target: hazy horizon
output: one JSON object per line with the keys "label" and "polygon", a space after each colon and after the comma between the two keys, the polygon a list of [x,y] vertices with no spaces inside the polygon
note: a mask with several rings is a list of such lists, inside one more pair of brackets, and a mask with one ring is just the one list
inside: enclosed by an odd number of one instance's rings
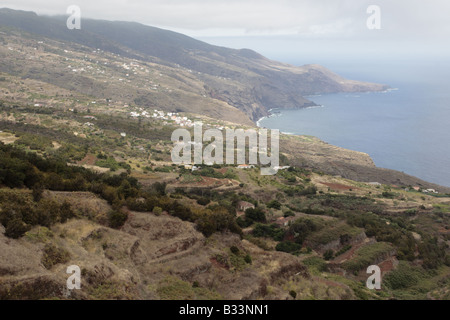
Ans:
{"label": "hazy horizon", "polygon": [[[391,59],[396,60],[445,59],[449,56],[450,48],[448,41],[450,34],[450,22],[447,14],[450,10],[450,2],[442,0],[436,0],[425,3],[421,1],[380,1],[356,0],[293,1],[287,0],[274,2],[249,0],[224,2],[205,0],[187,1],[176,0],[169,3],[160,0],[146,1],[137,0],[127,1],[120,0],[112,1],[64,1],[49,0],[37,3],[29,0],[5,1],[0,2],[0,7],[29,11],[33,11],[40,15],[69,15],[65,12],[70,5],[78,5],[81,10],[81,18],[130,21],[178,32],[211,44],[239,49],[248,48],[256,51],[269,58],[287,62],[319,63],[323,61],[342,61]],[[367,21],[371,15],[366,9],[373,4],[378,5],[381,11],[381,30],[368,30]]]}

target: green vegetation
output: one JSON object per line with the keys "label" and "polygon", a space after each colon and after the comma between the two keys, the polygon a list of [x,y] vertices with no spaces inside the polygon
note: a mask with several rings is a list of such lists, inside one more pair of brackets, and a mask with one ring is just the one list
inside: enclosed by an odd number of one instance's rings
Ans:
{"label": "green vegetation", "polygon": [[416,243],[411,233],[408,229],[408,225],[404,218],[391,218],[388,224],[385,219],[374,213],[369,212],[363,215],[359,214],[347,214],[347,221],[350,225],[364,228],[367,236],[371,237],[375,237],[377,241],[383,242],[389,242],[397,246],[398,250],[398,255],[400,259],[409,260],[414,260],[414,255]]}
{"label": "green vegetation", "polygon": [[55,265],[57,264],[64,263],[68,262],[70,258],[70,254],[65,249],[61,248],[57,248],[56,246],[52,245],[46,245],[43,251],[43,253],[41,261],[45,268],[50,269]]}
{"label": "green vegetation", "polygon": [[343,263],[342,267],[346,270],[353,273],[357,273],[362,270],[382,260],[391,254],[394,249],[391,244],[383,242],[378,242],[373,244],[367,245],[361,248],[356,252],[354,257],[350,260]]}
{"label": "green vegetation", "polygon": [[[82,271],[85,289],[82,298],[105,299],[161,298],[166,299],[223,299],[214,291],[238,293],[223,287],[232,282],[234,288],[248,288],[240,279],[260,280],[259,287],[254,293],[256,299],[291,297],[295,299],[335,298],[352,299],[449,299],[450,271],[450,205],[440,198],[449,196],[404,191],[405,186],[372,186],[310,169],[319,168],[335,174],[341,169],[345,172],[361,159],[352,159],[349,167],[340,165],[344,155],[313,137],[281,136],[281,165],[292,166],[272,176],[261,176],[259,168],[240,170],[233,166],[200,164],[197,171],[170,163],[171,133],[179,127],[160,119],[130,116],[131,111],[152,113],[153,109],[163,106],[165,111],[175,110],[195,121],[205,121],[205,127],[242,127],[223,121],[208,119],[205,110],[214,110],[214,116],[233,121],[242,120],[241,115],[217,102],[236,100],[236,95],[212,87],[185,69],[152,61],[139,61],[140,55],[131,59],[119,48],[120,56],[71,44],[69,52],[64,52],[59,41],[43,41],[38,46],[36,36],[2,27],[0,41],[14,50],[3,50],[4,69],[0,76],[0,83],[5,94],[0,102],[0,145],[0,223],[6,237],[2,246],[6,259],[14,253],[15,246],[33,248],[39,257],[29,260],[47,268],[49,273],[56,272],[71,260],[71,252],[80,260],[87,253],[86,264]],[[32,280],[40,272],[17,265],[12,259],[0,267],[0,276],[8,280],[0,288],[0,298],[52,298],[62,285],[42,277]],[[382,291],[369,291],[362,280],[365,268],[395,255],[401,263],[385,276]],[[230,90],[242,91],[242,83],[234,87],[232,78],[241,71],[242,64],[231,70],[219,61],[212,86],[227,84]],[[141,253],[150,243],[141,234],[150,235],[162,244],[155,256],[160,263],[153,264],[153,254]],[[69,66],[84,67],[83,77],[75,72],[69,76],[77,85],[76,91],[60,73]],[[292,263],[299,263],[295,270],[302,270],[301,262],[314,277],[304,274],[292,278]],[[240,201],[249,202],[255,206],[237,219]],[[123,65],[130,65],[130,81],[116,82],[123,77]],[[180,240],[185,228],[174,228],[181,222],[166,215],[182,219],[190,234]],[[144,273],[133,267],[145,259],[149,262]],[[194,245],[204,243],[205,250],[190,250]],[[345,263],[335,258],[347,252]],[[179,241],[176,246],[160,239]],[[309,147],[309,155],[297,151]],[[393,173],[392,182],[403,176]],[[251,53],[241,52],[249,62]],[[320,155],[325,161],[315,159],[311,154]],[[38,59],[27,59],[31,51]],[[208,239],[192,231],[193,226]],[[338,275],[343,267],[347,272],[344,276]],[[154,230],[160,223],[165,225],[159,230]],[[87,44],[98,42],[91,37]],[[252,243],[265,251],[255,250]],[[378,171],[385,181],[386,173]],[[187,109],[195,114],[183,114]],[[196,63],[204,63],[192,56]],[[55,68],[55,60],[62,65]],[[298,259],[287,254],[302,256]]]}
{"label": "green vegetation", "polygon": [[308,236],[322,229],[324,225],[323,221],[313,218],[300,218],[293,223],[286,232],[285,238],[291,239],[296,243],[300,245],[304,243]]}
{"label": "green vegetation", "polygon": [[302,247],[302,246],[296,243],[288,241],[284,241],[277,244],[276,249],[278,251],[294,254],[299,254]]}
{"label": "green vegetation", "polygon": [[272,208],[278,210],[280,210],[282,205],[279,201],[275,200],[273,200],[267,204],[267,208]]}
{"label": "green vegetation", "polygon": [[38,225],[48,227],[58,222],[65,223],[68,219],[76,217],[69,204],[65,202],[61,204],[49,199],[42,199],[38,202],[33,201],[32,197],[30,192],[23,192],[15,190],[0,189],[0,223],[6,228],[6,236],[17,239],[21,237],[34,226]]}
{"label": "green vegetation", "polygon": [[33,150],[46,151],[47,148],[51,148],[52,147],[52,143],[50,139],[41,136],[25,133],[21,135],[19,139],[14,142],[18,146],[24,146],[28,147]]}
{"label": "green vegetation", "polygon": [[290,296],[295,300],[297,296],[297,292],[293,290],[292,289],[289,293]]}
{"label": "green vegetation", "polygon": [[127,170],[131,170],[131,166],[128,164],[124,162],[122,162],[118,163],[113,157],[108,157],[107,159],[103,159],[96,161],[95,165],[100,167],[107,168],[111,169],[111,171],[116,171],[121,168]]}
{"label": "green vegetation", "polygon": [[327,250],[324,254],[323,256],[326,261],[328,261],[332,259],[333,259],[334,255],[334,254],[333,250]]}
{"label": "green vegetation", "polygon": [[327,271],[327,262],[323,259],[319,257],[313,256],[314,257],[309,257],[304,260],[303,261],[304,264],[310,268],[311,268],[319,272],[323,272]]}
{"label": "green vegetation", "polygon": [[361,229],[349,226],[348,224],[342,223],[334,224],[336,223],[330,223],[332,224],[327,224],[319,231],[308,237],[308,241],[316,245],[324,245],[330,243],[334,241],[340,241],[342,237],[346,236],[347,238],[351,238],[355,237],[360,234],[361,234],[362,230]]}
{"label": "green vegetation", "polygon": [[197,176],[209,177],[219,179],[236,179],[236,177],[233,171],[234,170],[228,169],[224,174],[220,172],[212,167],[204,167],[199,170],[192,173],[192,175]]}
{"label": "green vegetation", "polygon": [[265,237],[274,239],[276,241],[282,241],[284,238],[285,234],[285,230],[273,224],[271,225],[266,225],[258,223],[254,227],[253,231],[252,232],[253,236],[258,237]]}
{"label": "green vegetation", "polygon": [[419,281],[419,280],[425,273],[423,269],[419,267],[415,267],[411,266],[408,262],[401,261],[398,268],[387,275],[384,279],[384,283],[389,289],[395,290],[407,288],[416,285]]}
{"label": "green vegetation", "polygon": [[119,228],[123,226],[128,218],[128,216],[126,213],[119,211],[114,210],[109,213],[108,218],[109,222],[109,226],[112,228]]}
{"label": "green vegetation", "polygon": [[266,216],[264,211],[260,208],[250,208],[245,211],[245,217],[248,221],[257,222],[266,222]]}
{"label": "green vegetation", "polygon": [[[165,195],[166,184],[156,183],[152,191],[148,192],[140,191],[137,180],[125,174],[118,175],[96,174],[80,167],[72,167],[55,160],[44,159],[32,153],[26,153],[10,146],[0,145],[0,184],[5,184],[10,187],[27,187],[32,188],[43,181],[43,186],[51,190],[72,191],[90,191],[98,194],[118,209],[125,203],[133,210],[140,211],[152,211],[155,207],[159,207],[173,215],[187,221],[196,222],[199,230],[207,236],[211,236],[214,232],[228,230],[241,235],[241,231],[230,211],[224,207],[210,208],[200,212],[193,212],[187,207],[171,199]],[[59,205],[45,200],[37,204],[29,202],[26,206],[20,204],[22,199],[5,197],[0,214],[0,222],[6,227],[8,236],[19,237],[29,230],[30,226],[37,225],[49,226],[57,221],[64,222],[73,215],[66,204]],[[117,228],[123,225],[126,220],[126,215],[115,209],[109,216],[109,222],[111,227]],[[139,195],[144,198],[144,202],[138,202],[135,198]],[[21,214],[12,214],[13,210],[20,210]],[[258,213],[254,216],[259,219]],[[13,204],[7,205],[12,200]]]}
{"label": "green vegetation", "polygon": [[420,266],[413,265],[409,262],[405,261],[400,261],[399,266],[384,277],[383,282],[387,289],[391,290],[395,298],[402,299],[428,299],[432,297],[436,299],[448,299],[448,292],[446,289],[450,283],[449,273],[450,269],[447,267],[441,267],[435,270],[428,270],[424,269]]}
{"label": "green vegetation", "polygon": [[337,257],[343,254],[348,251],[352,248],[352,245],[348,244],[349,245],[346,245],[341,249],[335,253],[336,258]]}
{"label": "green vegetation", "polygon": [[168,277],[160,282],[156,290],[157,293],[162,300],[219,300],[223,298],[217,293],[208,289],[199,287],[195,287],[191,284],[174,277]]}

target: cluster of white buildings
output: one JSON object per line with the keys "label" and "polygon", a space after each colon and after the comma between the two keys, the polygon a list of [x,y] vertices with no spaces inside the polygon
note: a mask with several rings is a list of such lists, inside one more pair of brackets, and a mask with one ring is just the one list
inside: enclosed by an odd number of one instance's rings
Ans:
{"label": "cluster of white buildings", "polygon": [[173,122],[182,127],[192,127],[194,126],[194,122],[187,117],[183,117],[181,116],[177,113],[165,113],[164,111],[154,110],[153,114],[148,113],[150,112],[145,111],[144,112],[142,108],[137,112],[132,112],[130,113],[131,117],[136,118],[141,117],[157,119],[164,120],[166,124],[167,123],[169,122]]}
{"label": "cluster of white buildings", "polygon": [[147,118],[151,118],[151,116],[148,111],[143,111],[142,107],[141,109],[140,107],[139,112],[131,112],[130,115],[131,117],[136,118],[142,117]]}

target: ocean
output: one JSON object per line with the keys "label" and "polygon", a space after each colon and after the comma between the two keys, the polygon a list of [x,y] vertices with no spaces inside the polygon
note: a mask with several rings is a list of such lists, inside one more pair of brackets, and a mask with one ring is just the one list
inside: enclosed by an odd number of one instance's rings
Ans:
{"label": "ocean", "polygon": [[[315,136],[331,144],[349,149],[369,153],[377,166],[401,171],[431,182],[450,187],[450,59],[417,61],[410,59],[396,61],[377,61],[377,63],[348,61],[339,63],[325,61],[324,65],[346,78],[388,84],[393,90],[382,93],[347,93],[312,96],[307,97],[321,107],[293,110],[274,109],[271,117],[263,119],[259,122],[260,126],[272,129],[279,129],[285,133]],[[290,64],[301,65],[298,61],[291,61]]]}

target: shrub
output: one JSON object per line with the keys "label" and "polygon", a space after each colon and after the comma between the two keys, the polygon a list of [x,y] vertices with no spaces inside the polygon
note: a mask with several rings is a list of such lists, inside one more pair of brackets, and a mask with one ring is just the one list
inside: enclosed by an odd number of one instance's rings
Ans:
{"label": "shrub", "polygon": [[5,232],[5,235],[10,238],[17,239],[23,236],[26,232],[30,230],[30,227],[27,225],[21,220],[16,218],[17,219],[10,220],[7,224]]}
{"label": "shrub", "polygon": [[230,249],[230,250],[234,255],[238,255],[240,252],[239,248],[235,246],[232,246]]}
{"label": "shrub", "polygon": [[292,289],[289,293],[290,296],[294,299],[296,299],[297,295],[297,292],[293,290]]}
{"label": "shrub", "polygon": [[272,208],[278,210],[280,210],[282,205],[281,204],[280,202],[276,200],[271,200],[273,201],[270,201],[267,205],[268,208]]}
{"label": "shrub", "polygon": [[[197,229],[202,232],[207,238],[216,232],[230,231],[230,232],[238,234],[242,237],[242,230],[236,222],[233,215],[232,215],[224,208],[219,206],[213,209],[215,210],[212,213],[206,210],[199,215],[196,221]],[[192,217],[192,212],[189,211]]]}
{"label": "shrub", "polygon": [[32,189],[32,193],[33,199],[35,202],[39,202],[42,199],[43,195],[44,189],[42,185],[43,184],[35,184]]}
{"label": "shrub", "polygon": [[327,250],[324,254],[323,256],[325,260],[329,261],[330,260],[333,258],[334,254],[333,250]]}
{"label": "shrub", "polygon": [[419,281],[419,275],[423,273],[422,269],[418,267],[414,267],[405,262],[401,261],[397,269],[391,272],[385,276],[384,281],[385,285],[390,289],[395,290],[407,288],[416,285]]}
{"label": "shrub", "polygon": [[351,260],[344,262],[342,266],[347,271],[355,273],[373,264],[378,260],[382,258],[391,253],[393,249],[392,245],[388,243],[383,242],[380,242],[368,245],[367,245],[359,249]]}
{"label": "shrub", "polygon": [[289,228],[286,233],[286,235],[294,238],[296,243],[301,244],[305,241],[306,237],[307,237],[312,233],[320,229],[322,226],[314,220],[306,218],[303,218],[296,220]]}
{"label": "shrub", "polygon": [[311,195],[315,195],[317,192],[317,188],[314,186],[310,186],[303,190],[298,193],[300,195],[306,196]]}
{"label": "shrub", "polygon": [[352,248],[352,245],[348,244],[349,245],[346,245],[341,249],[337,252],[336,252],[335,256],[337,257],[348,251]]}
{"label": "shrub", "polygon": [[164,183],[156,182],[152,187],[156,194],[160,196],[164,196],[166,195],[166,191],[167,183],[163,182]]}
{"label": "shrub", "polygon": [[50,269],[55,265],[60,263],[64,263],[68,262],[70,258],[70,253],[65,250],[61,248],[57,248],[56,246],[52,245],[46,245],[44,249],[43,255],[41,261],[44,266],[46,269]]}
{"label": "shrub", "polygon": [[295,213],[290,210],[288,212],[287,210],[284,214],[284,216],[285,218],[290,217],[295,217]]}
{"label": "shrub", "polygon": [[392,192],[386,191],[385,190],[382,194],[382,197],[386,198],[391,199],[395,198],[396,194]]}
{"label": "shrub", "polygon": [[449,267],[450,267],[450,255],[446,255],[444,260],[444,264]]}
{"label": "shrub", "polygon": [[250,208],[245,211],[245,216],[248,220],[256,222],[266,222],[266,216],[263,210],[259,208]]}
{"label": "shrub", "polygon": [[162,300],[218,300],[223,298],[219,294],[213,291],[209,290],[205,288],[201,288],[199,282],[196,281],[192,284],[184,281],[175,277],[169,276],[160,282],[156,290],[156,292]]}
{"label": "shrub", "polygon": [[327,270],[327,264],[322,258],[315,256],[314,257],[310,257],[303,260],[303,262],[306,266],[311,267],[316,269],[320,272],[326,272]]}
{"label": "shrub", "polygon": [[252,233],[255,237],[268,237],[272,238],[277,241],[282,241],[285,235],[285,231],[274,224],[270,225],[256,224],[256,225]]}
{"label": "shrub", "polygon": [[203,197],[197,200],[197,204],[204,206],[208,205],[211,201],[208,199]]}
{"label": "shrub", "polygon": [[154,207],[153,209],[153,213],[158,216],[160,216],[162,214],[163,210],[161,207]]}
{"label": "shrub", "polygon": [[252,264],[252,259],[250,255],[248,254],[244,257],[244,261],[248,264]]}
{"label": "shrub", "polygon": [[276,250],[281,252],[292,253],[292,254],[296,253],[301,250],[301,245],[298,244],[293,242],[288,241],[284,241],[277,244],[276,249]]}
{"label": "shrub", "polygon": [[122,211],[114,210],[115,211],[111,211],[108,216],[109,226],[116,229],[122,227],[125,223],[128,218],[128,215]]}
{"label": "shrub", "polygon": [[253,221],[251,221],[251,220],[240,217],[236,219],[236,223],[242,228],[246,228],[250,227],[253,223]]}
{"label": "shrub", "polygon": [[271,249],[271,248],[266,242],[266,241],[260,238],[257,238],[250,235],[247,235],[245,238],[250,242],[255,245],[264,250],[265,251],[270,251]]}

